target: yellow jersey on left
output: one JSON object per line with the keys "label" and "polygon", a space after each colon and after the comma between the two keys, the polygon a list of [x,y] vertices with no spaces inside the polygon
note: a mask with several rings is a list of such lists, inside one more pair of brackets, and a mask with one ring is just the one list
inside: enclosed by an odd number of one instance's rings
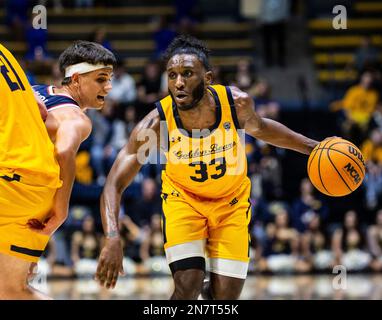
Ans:
{"label": "yellow jersey on left", "polygon": [[56,188],[60,187],[62,183],[60,179],[60,168],[55,156],[55,151],[54,146],[49,137],[44,123],[42,119],[31,87],[22,69],[14,57],[4,46],[0,44],[0,97],[1,101],[0,106],[0,176],[6,176],[11,177],[15,175],[21,176],[22,182],[33,185],[42,185],[47,187]]}

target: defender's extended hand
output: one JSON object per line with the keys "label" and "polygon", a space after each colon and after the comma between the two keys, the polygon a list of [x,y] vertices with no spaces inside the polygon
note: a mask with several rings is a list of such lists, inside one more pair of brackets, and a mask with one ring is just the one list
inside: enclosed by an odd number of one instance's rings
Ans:
{"label": "defender's extended hand", "polygon": [[106,239],[105,245],[101,252],[96,273],[95,278],[101,285],[106,287],[107,289],[115,287],[119,275],[124,275],[123,264],[122,265],[123,257],[123,252],[121,242],[119,237]]}

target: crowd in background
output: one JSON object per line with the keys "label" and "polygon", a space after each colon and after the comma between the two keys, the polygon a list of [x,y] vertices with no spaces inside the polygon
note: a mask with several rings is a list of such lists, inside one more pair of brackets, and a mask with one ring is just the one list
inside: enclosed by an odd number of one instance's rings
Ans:
{"label": "crowd in background", "polygon": [[[382,106],[381,101],[382,89],[381,70],[377,52],[365,37],[365,42],[355,55],[353,67],[359,74],[359,81],[347,89],[343,99],[333,102],[328,108],[338,120],[333,130],[360,147],[365,158],[367,173],[363,184],[358,191],[357,205],[340,212],[332,203],[341,199],[329,199],[315,190],[306,175],[301,177],[299,195],[286,188],[284,170],[302,170],[284,165],[289,153],[247,136],[248,174],[252,182],[252,219],[249,230],[251,235],[250,272],[292,272],[301,273],[330,271],[337,264],[344,264],[349,271],[382,271]],[[82,145],[76,159],[76,179],[72,194],[69,218],[50,241],[41,264],[53,276],[85,276],[95,274],[96,261],[103,244],[103,240],[99,209],[99,200],[106,177],[119,151],[127,142],[133,128],[153,107],[153,103],[168,94],[166,78],[160,58],[167,46],[178,33],[192,33],[197,21],[193,15],[195,1],[175,1],[178,9],[175,21],[170,23],[165,17],[158,17],[158,28],[154,34],[156,48],[151,61],[146,64],[140,81],[136,82],[127,69],[125,60],[120,59],[114,71],[113,86],[102,110],[90,110],[88,114],[94,124],[92,134]],[[169,273],[164,254],[160,219],[161,215],[160,180],[161,165],[146,164],[123,195],[120,216],[120,231],[125,253],[124,268],[127,275],[139,274]],[[255,102],[255,107],[260,116],[284,122],[282,106],[272,95],[270,84],[255,70],[253,61],[244,59],[237,62],[237,68],[234,74],[227,75],[217,66],[213,67],[214,83],[236,86],[252,95]],[[56,64],[47,51],[47,31],[42,29],[37,30],[30,27],[29,20],[22,8],[28,8],[28,0],[6,1],[8,8],[8,23],[15,31],[15,36],[25,40],[29,46],[24,61],[48,61],[52,68],[52,84],[60,85],[61,76]],[[97,28],[88,40],[96,41],[113,51],[104,28]],[[95,5],[93,0],[77,0],[72,3],[79,8]],[[57,11],[62,8],[62,2],[58,0],[52,2]],[[282,67],[285,63],[279,55],[275,60]],[[28,72],[29,81],[34,84],[35,80],[33,74]],[[281,57],[285,56],[284,47],[280,45]],[[271,26],[265,32],[276,32]],[[270,65],[275,62],[270,60],[265,63]]]}

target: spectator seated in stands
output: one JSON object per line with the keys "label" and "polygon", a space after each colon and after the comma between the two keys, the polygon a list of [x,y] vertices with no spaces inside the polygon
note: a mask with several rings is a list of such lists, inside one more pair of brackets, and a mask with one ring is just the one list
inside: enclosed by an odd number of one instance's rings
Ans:
{"label": "spectator seated in stands", "polygon": [[[382,102],[381,99],[377,105],[375,112],[373,113],[372,128],[372,129],[377,128],[382,131]],[[380,81],[380,86],[382,87],[382,79]],[[382,93],[382,88],[378,92]],[[381,96],[382,98],[382,95],[380,95]],[[382,78],[382,74],[381,77]]]}
{"label": "spectator seated in stands", "polygon": [[134,103],[137,97],[137,93],[135,80],[131,75],[127,73],[125,66],[124,61],[120,59],[117,61],[117,65],[115,66],[113,71],[114,75],[112,79],[112,88],[108,95],[108,99],[110,99],[117,108],[122,104],[126,106],[126,105]]}
{"label": "spectator seated in stands", "polygon": [[172,41],[177,35],[177,33],[174,26],[170,24],[167,16],[164,15],[159,17],[158,25],[156,29],[153,34],[155,44],[155,48],[154,59],[160,59],[163,54],[166,50],[169,45]]}
{"label": "spectator seated in stands", "polygon": [[367,169],[364,184],[366,192],[366,204],[367,208],[372,210],[376,208],[381,207],[382,203],[382,133],[378,127],[371,132],[369,137],[363,144],[361,149],[365,160]]}
{"label": "spectator seated in stands", "polygon": [[95,178],[95,171],[92,165],[91,160],[90,146],[92,138],[91,138],[82,143],[75,159],[76,167],[75,179],[72,192],[71,199],[71,205],[84,205],[92,208],[93,212],[98,212],[99,208],[99,200],[102,190],[102,186],[96,183]]}
{"label": "spectator seated in stands", "polygon": [[107,49],[111,51],[113,51],[113,48],[110,41],[107,38],[107,32],[106,27],[102,26],[101,27],[97,27],[91,34],[89,38],[89,41],[98,43],[100,44]]}
{"label": "spectator seated in stands", "polygon": [[102,239],[100,234],[96,231],[94,218],[90,215],[87,215],[84,219],[82,225],[82,229],[73,233],[72,237],[71,246],[71,257],[73,264],[74,271],[77,276],[92,276],[95,274],[97,267],[97,259],[99,255],[102,244],[101,243]]}
{"label": "spectator seated in stands", "polygon": [[293,202],[291,213],[291,219],[292,225],[298,232],[303,233],[307,228],[311,220],[314,215],[319,214],[321,222],[324,222],[328,216],[329,212],[328,208],[325,203],[321,200],[314,194],[315,190],[313,186],[308,178],[301,179],[300,188],[300,197]]}
{"label": "spectator seated in stands", "polygon": [[371,210],[381,207],[382,203],[382,166],[375,163],[371,161],[367,161],[367,169],[364,181],[364,183],[366,194],[366,207]]}
{"label": "spectator seated in stands", "polygon": [[269,118],[275,120],[279,120],[280,105],[278,102],[271,98],[271,89],[269,83],[265,80],[260,80],[255,84],[251,93],[254,97],[255,107],[257,113],[262,117]]}
{"label": "spectator seated in stands", "polygon": [[365,71],[361,76],[359,84],[353,86],[348,89],[343,99],[344,100],[333,102],[330,107],[332,111],[342,110],[344,118],[342,125],[343,136],[357,145],[359,145],[366,137],[370,121],[378,103],[379,95],[377,91],[372,87],[373,83],[373,73],[369,71]]}
{"label": "spectator seated in stands", "polygon": [[370,161],[371,161],[380,166],[382,166],[382,132],[379,128],[372,130],[368,138],[364,142],[361,147],[361,150],[364,157],[365,162]]}
{"label": "spectator seated in stands", "polygon": [[281,67],[285,67],[286,63],[286,44],[287,24],[290,17],[290,0],[275,0],[271,1],[267,0],[262,0],[260,8],[259,21],[262,25],[261,29],[264,52],[264,61],[267,67],[270,67],[277,63]]}
{"label": "spectator seated in stands", "polygon": [[151,223],[149,227],[147,235],[143,241],[141,247],[141,256],[143,260],[147,270],[152,274],[158,273],[163,274],[172,274],[168,266],[164,250],[164,244],[163,235],[161,227],[161,218],[159,214],[153,214],[151,218]]}
{"label": "spectator seated in stands", "polygon": [[236,72],[233,81],[231,85],[235,86],[244,91],[246,91],[250,92],[252,87],[255,81],[255,76],[253,64],[247,59],[240,59],[237,64],[236,68]]}
{"label": "spectator seated in stands", "polygon": [[351,65],[359,72],[366,70],[378,69],[380,65],[380,58],[378,49],[372,45],[370,36],[363,36],[360,47],[356,51]]}
{"label": "spectator seated in stands", "polygon": [[378,272],[382,271],[382,209],[379,209],[376,215],[376,221],[375,225],[368,226],[367,235],[367,239],[369,251],[372,256],[371,269]]}
{"label": "spectator seated in stands", "polygon": [[120,222],[120,235],[124,250],[123,267],[125,275],[143,274],[147,274],[149,271],[144,264],[141,254],[141,246],[148,233],[148,228],[141,228],[132,221],[128,215],[124,215]]}
{"label": "spectator seated in stands", "polygon": [[47,46],[48,37],[48,33],[47,29],[39,28],[38,29],[33,26],[33,20],[37,13],[32,15],[29,25],[26,30],[27,52],[25,58],[28,61],[33,61],[33,63],[38,63],[42,64],[47,63],[51,65],[53,63],[52,59],[48,53]]}
{"label": "spectator seated in stands", "polygon": [[353,209],[345,213],[344,226],[335,230],[332,239],[332,249],[335,259],[335,263],[336,265],[340,264],[345,266],[348,271],[362,271],[367,270],[370,265],[371,259],[370,254],[366,251],[364,234],[359,226],[357,214]]}
{"label": "spectator seated in stands", "polygon": [[302,235],[301,242],[302,256],[309,265],[310,269],[321,271],[329,271],[333,267],[334,263],[334,257],[330,249],[330,242],[324,229],[321,223],[321,219],[319,214],[313,213],[306,222],[307,224],[307,228]]}
{"label": "spectator seated in stands", "polygon": [[299,259],[299,254],[298,250],[299,246],[299,237],[298,232],[294,229],[289,227],[289,219],[287,210],[284,206],[276,205],[274,209],[274,223],[269,223],[266,227],[266,231],[267,237],[258,266],[258,270],[262,272],[270,271],[273,272],[283,272],[308,271],[308,264],[302,260]]}
{"label": "spectator seated in stands", "polygon": [[140,227],[142,227],[150,225],[153,214],[161,214],[161,199],[159,195],[159,189],[154,179],[150,178],[144,178],[141,185],[141,197],[137,198],[133,203],[127,204],[126,208],[126,212],[128,212],[131,219]]}
{"label": "spectator seated in stands", "polygon": [[168,94],[167,90],[166,92],[162,91],[162,75],[159,63],[155,61],[149,61],[145,66],[143,76],[137,87],[138,89],[138,93],[137,114],[138,120],[142,119],[148,112],[152,110],[153,103],[167,95]]}
{"label": "spectator seated in stands", "polygon": [[19,60],[19,63],[22,68],[23,69],[25,73],[27,78],[30,85],[36,85],[36,78],[34,73],[28,66],[27,68],[27,64],[25,60]]}
{"label": "spectator seated in stands", "polygon": [[115,106],[111,100],[108,97],[105,101],[105,105],[101,111],[95,110],[89,110],[89,116],[92,120],[93,128],[91,139],[92,144],[90,150],[92,167],[93,165],[95,171],[97,182],[99,185],[103,186],[106,176],[112,165],[118,152],[127,142],[125,122],[116,117],[116,110]]}

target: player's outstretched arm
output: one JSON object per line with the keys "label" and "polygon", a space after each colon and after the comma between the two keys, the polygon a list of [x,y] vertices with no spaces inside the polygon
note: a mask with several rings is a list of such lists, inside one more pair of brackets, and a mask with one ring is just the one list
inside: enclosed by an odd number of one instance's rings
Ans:
{"label": "player's outstretched arm", "polygon": [[[114,288],[116,284],[119,274],[123,273],[123,269],[122,265],[123,255],[119,233],[118,216],[120,209],[120,204],[123,192],[133,180],[143,164],[148,155],[148,149],[157,146],[159,139],[160,119],[158,111],[156,109],[152,111],[134,128],[127,144],[119,153],[110,171],[106,180],[100,203],[102,223],[106,239],[105,244],[100,254],[98,265],[95,278],[103,286],[110,288]],[[142,139],[142,137],[152,137],[154,132],[156,135],[157,139]]]}
{"label": "player's outstretched arm", "polygon": [[266,118],[262,118],[255,112],[253,99],[246,93],[235,87],[231,87],[233,97],[240,127],[245,129],[246,133],[258,139],[260,139],[270,144],[275,146],[293,150],[305,154],[310,154],[310,153],[318,143],[318,142],[293,131],[282,124],[276,121]]}
{"label": "player's outstretched arm", "polygon": [[54,117],[58,125],[55,140],[56,157],[60,167],[60,177],[63,182],[62,187],[58,189],[55,195],[54,203],[50,214],[47,221],[45,221],[43,227],[35,226],[33,221],[27,224],[37,232],[48,235],[52,235],[61,225],[66,220],[68,213],[70,196],[75,177],[75,158],[80,145],[89,135],[92,128],[90,119],[80,111],[73,108],[63,108],[52,111],[50,116]]}

